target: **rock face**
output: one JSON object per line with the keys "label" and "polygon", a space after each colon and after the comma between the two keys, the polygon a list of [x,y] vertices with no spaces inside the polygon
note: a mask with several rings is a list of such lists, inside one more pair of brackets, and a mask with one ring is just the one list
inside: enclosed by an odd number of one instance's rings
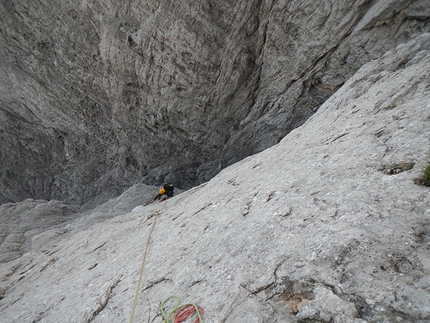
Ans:
{"label": "rock face", "polygon": [[[31,247],[23,256],[0,266],[0,315],[3,322],[125,322],[130,318],[144,252],[149,239],[148,250],[135,308],[134,322],[162,322],[158,305],[171,294],[180,295],[182,302],[194,302],[206,309],[203,315],[204,322],[247,323],[290,322],[388,323],[395,322],[430,322],[430,188],[416,184],[424,169],[429,164],[430,130],[430,34],[424,34],[365,65],[355,74],[303,125],[292,131],[277,145],[228,167],[208,182],[176,196],[165,203],[134,208],[131,212],[97,220],[98,215],[89,211],[65,227],[62,234],[56,236],[48,230],[33,237]],[[134,194],[145,191],[143,186],[99,208],[99,215],[111,209],[126,209],[127,200],[135,207]],[[169,311],[175,305],[168,301],[165,310]]]}
{"label": "rock face", "polygon": [[20,201],[26,198],[56,199],[75,204],[91,203],[94,198],[116,196],[133,184],[143,181],[149,185],[168,180],[185,189],[208,180],[226,166],[277,143],[290,131],[304,122],[329,97],[366,62],[381,56],[388,50],[429,30],[430,6],[428,0],[340,1],[293,1],[247,0],[238,2],[205,0],[121,1],[113,0],[52,1],[1,0],[0,5],[0,154],[0,203]]}
{"label": "rock face", "polygon": [[66,205],[58,201],[41,201],[27,200],[20,203],[10,203],[0,206],[1,221],[0,234],[0,263],[7,262],[16,259],[29,250],[31,243],[31,239],[35,236],[45,231],[59,228],[59,232],[63,232],[63,228],[67,222],[76,221],[76,213],[83,212],[78,207],[74,206]]}
{"label": "rock face", "polygon": [[[142,203],[148,204],[153,198],[159,188],[142,184],[136,184],[118,197],[98,206],[99,201],[93,201],[96,205],[84,205],[92,211],[85,212],[85,209],[72,205],[65,204],[59,201],[53,200],[49,201],[29,199],[19,203],[7,203],[0,206],[0,217],[1,221],[0,230],[0,263],[7,262],[18,258],[28,251],[31,246],[34,242],[33,238],[41,233],[49,230],[51,233],[43,237],[47,239],[63,234],[68,231],[65,227],[73,222],[75,227],[83,228],[89,225],[111,218],[116,215],[126,213],[130,211],[135,207],[142,206]],[[45,240],[39,238],[38,242],[41,246]],[[175,189],[175,193],[181,193],[181,190]]]}

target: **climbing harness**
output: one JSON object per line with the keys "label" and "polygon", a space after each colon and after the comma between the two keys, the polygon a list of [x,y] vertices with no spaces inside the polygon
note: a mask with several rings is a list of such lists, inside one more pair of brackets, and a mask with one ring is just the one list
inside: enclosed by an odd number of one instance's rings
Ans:
{"label": "climbing harness", "polygon": [[[204,308],[200,307],[193,303],[187,303],[179,306],[180,301],[178,296],[172,295],[164,300],[160,305],[160,309],[163,319],[163,323],[179,323],[184,321],[196,311],[197,317],[194,323],[203,323],[202,314],[203,316]],[[168,301],[174,298],[176,299],[176,305],[167,316],[164,310],[164,304]]]}
{"label": "climbing harness", "polygon": [[136,306],[140,287],[144,269],[145,262],[149,245],[150,239],[156,223],[157,219],[160,214],[166,203],[164,203],[162,207],[155,213],[155,218],[152,225],[146,244],[141,266],[140,273],[137,286],[133,303],[132,310],[129,321],[129,323],[132,323],[134,316]]}

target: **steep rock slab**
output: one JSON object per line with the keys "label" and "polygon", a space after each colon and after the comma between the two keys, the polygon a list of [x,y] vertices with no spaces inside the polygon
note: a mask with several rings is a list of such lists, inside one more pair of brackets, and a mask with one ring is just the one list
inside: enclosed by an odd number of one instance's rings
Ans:
{"label": "steep rock slab", "polygon": [[0,217],[1,221],[0,230],[0,263],[7,262],[19,258],[31,248],[31,242],[32,238],[45,231],[51,231],[54,236],[63,234],[65,225],[75,220],[77,215],[83,210],[76,206],[65,205],[59,201],[50,201],[32,200],[28,199],[20,203],[8,203],[0,206]]}
{"label": "steep rock slab", "polygon": [[[205,308],[204,319],[208,322],[364,322],[428,322],[430,318],[430,260],[429,255],[430,201],[429,188],[414,183],[429,162],[430,132],[429,121],[430,35],[426,34],[407,44],[401,46],[363,67],[305,124],[292,132],[276,146],[228,167],[208,183],[192,189],[162,204],[153,204],[78,231],[79,226],[48,244],[0,267],[1,286],[0,315],[5,322],[41,321],[46,322],[125,322],[130,315],[143,254],[152,225],[157,220],[151,239],[135,315],[135,322],[161,322],[158,305],[171,294],[178,294],[184,302],[192,301]],[[398,167],[406,163],[413,166]]]}
{"label": "steep rock slab", "polygon": [[[115,215],[127,213],[137,207],[142,207],[150,202],[158,192],[158,188],[142,184],[136,184],[118,197],[111,199],[99,206],[87,211],[85,209],[72,205],[68,205],[61,202],[53,200],[49,201],[29,199],[19,203],[7,203],[0,206],[0,263],[8,262],[20,257],[32,248],[43,247],[46,242],[58,236],[63,235],[73,229],[86,228],[96,223],[100,223],[114,217]],[[181,194],[181,190],[175,188],[175,194]],[[100,204],[98,200],[93,202],[97,205]],[[84,205],[88,208],[92,205]]]}
{"label": "steep rock slab", "polygon": [[277,143],[290,131],[301,124],[363,64],[382,55],[399,44],[429,30],[429,1],[272,1],[250,0],[237,2],[208,0],[202,1],[34,1],[0,1],[0,143],[0,202],[19,201],[27,198],[56,199],[78,204],[118,195],[128,187],[141,181],[151,184],[167,180],[185,188],[207,180],[226,166]]}

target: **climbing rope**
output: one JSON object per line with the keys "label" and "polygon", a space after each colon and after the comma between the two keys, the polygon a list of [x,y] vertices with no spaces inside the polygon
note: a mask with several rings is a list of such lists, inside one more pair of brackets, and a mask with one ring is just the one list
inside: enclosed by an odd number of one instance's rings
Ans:
{"label": "climbing rope", "polygon": [[[160,305],[160,309],[164,322],[165,323],[169,323],[170,319],[172,323],[179,323],[185,321],[189,317],[196,311],[197,317],[194,323],[203,323],[202,314],[203,316],[204,309],[200,307],[193,303],[187,303],[179,306],[179,296],[173,295],[164,300]],[[155,216],[146,244],[141,267],[137,286],[133,303],[132,310],[129,321],[129,323],[132,323],[134,316],[139,292],[145,264],[148,249],[150,241],[157,219],[160,214],[166,203],[164,203],[162,207],[154,214],[151,217]],[[167,316],[164,311],[164,304],[172,298],[176,298],[176,304],[172,311]]]}
{"label": "climbing rope", "polygon": [[[194,323],[203,323],[202,316],[204,312],[204,308],[200,307],[193,303],[187,303],[179,306],[180,301],[178,296],[172,295],[164,300],[160,305],[160,309],[163,319],[163,323],[179,323],[185,321],[189,317],[195,312],[197,313],[197,317]],[[172,311],[167,315],[164,311],[164,304],[168,301],[174,298],[176,299],[176,304]]]}
{"label": "climbing rope", "polygon": [[141,270],[140,268],[140,273],[134,299],[133,303],[132,310],[129,321],[129,323],[132,323],[134,316],[136,306],[142,278],[143,274],[146,257],[151,236],[155,226],[157,219],[160,214],[166,203],[164,203],[162,207],[155,213],[155,218],[153,223],[147,240],[145,249],[142,261]]}

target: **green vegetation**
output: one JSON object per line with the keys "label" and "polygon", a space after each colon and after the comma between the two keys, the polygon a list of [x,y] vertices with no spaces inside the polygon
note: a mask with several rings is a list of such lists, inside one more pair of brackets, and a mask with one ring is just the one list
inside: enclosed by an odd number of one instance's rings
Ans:
{"label": "green vegetation", "polygon": [[421,184],[425,186],[430,187],[430,162],[427,167],[424,170],[421,180]]}

